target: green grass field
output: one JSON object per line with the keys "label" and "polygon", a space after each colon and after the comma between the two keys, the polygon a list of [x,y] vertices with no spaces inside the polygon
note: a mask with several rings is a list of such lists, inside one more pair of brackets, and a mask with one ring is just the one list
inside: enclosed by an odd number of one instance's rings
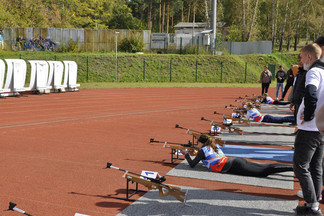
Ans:
{"label": "green grass field", "polygon": [[111,88],[228,88],[232,87],[249,88],[255,88],[260,87],[260,84],[242,83],[156,83],[150,82],[132,83],[128,83],[124,82],[120,83],[116,82],[94,82],[90,83],[81,83],[80,88],[81,89],[90,89]]}
{"label": "green grass field", "polygon": [[[293,64],[297,64],[297,56],[298,52],[288,52],[269,54],[231,55],[214,56],[210,55],[190,55],[168,54],[138,54],[118,53],[118,62],[116,62],[116,57],[114,53],[67,53],[34,51],[14,52],[0,51],[0,59],[13,58],[20,58],[26,60],[59,60],[57,61],[70,60],[75,61],[78,65],[78,83],[92,83],[96,86],[102,86],[96,83],[115,83],[118,78],[119,87],[123,83],[135,83],[131,86],[151,86],[147,83],[177,83],[173,85],[179,86],[182,83],[186,83],[190,86],[200,85],[197,83],[208,83],[212,86],[216,83],[249,83],[253,84],[258,81],[264,65],[275,64],[277,69],[280,64],[284,65],[286,70]],[[30,65],[27,63],[27,76],[26,83],[29,83],[30,69]]]}

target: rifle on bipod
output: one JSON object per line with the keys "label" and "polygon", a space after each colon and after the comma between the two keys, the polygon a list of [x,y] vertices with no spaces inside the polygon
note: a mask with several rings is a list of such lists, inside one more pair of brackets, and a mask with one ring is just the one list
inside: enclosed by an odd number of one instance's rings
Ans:
{"label": "rifle on bipod", "polygon": [[254,94],[250,95],[252,96],[246,95],[243,97],[239,96],[238,99],[242,99],[254,97],[256,95]]}
{"label": "rifle on bipod", "polygon": [[233,108],[239,107],[231,104],[229,105],[225,105],[225,108],[232,108],[235,107]]}
{"label": "rifle on bipod", "polygon": [[150,143],[154,143],[152,142],[158,143],[162,143],[164,144],[163,147],[168,148],[170,148],[180,150],[184,149],[191,150],[200,150],[189,140],[187,144],[171,142],[164,141],[160,141],[153,139],[155,138],[150,138]]}
{"label": "rifle on bipod", "polygon": [[23,210],[20,209],[16,207],[18,205],[12,202],[9,202],[9,206],[8,211],[11,210],[12,211],[16,211],[23,214],[30,216],[33,216],[31,214],[27,213]]}
{"label": "rifle on bipod", "polygon": [[257,96],[253,94],[252,96],[245,95],[245,97],[240,97],[237,99],[235,100],[241,100],[239,99],[249,101],[251,102],[254,101],[258,101],[262,100],[262,96]]}
{"label": "rifle on bipod", "polygon": [[251,124],[249,120],[237,117],[226,116],[226,115],[219,113],[216,111],[214,111],[214,114],[218,115],[222,115],[224,119],[224,120],[229,119],[233,120],[232,121],[232,122],[236,122],[240,124],[244,124],[249,125]]}
{"label": "rifle on bipod", "polygon": [[242,115],[246,114],[247,110],[246,108],[237,106],[229,105],[231,106],[225,106],[225,108],[230,109],[234,112],[239,114]]}
{"label": "rifle on bipod", "polygon": [[242,130],[241,129],[237,127],[233,127],[228,125],[225,125],[221,123],[217,123],[212,120],[209,120],[203,117],[201,117],[201,120],[208,121],[210,122],[210,125],[212,125],[216,127],[220,127],[221,129],[229,132],[230,133],[236,133],[241,135],[242,134]]}
{"label": "rifle on bipod", "polygon": [[[150,190],[155,189],[159,190],[159,196],[163,197],[171,195],[181,202],[186,202],[186,200],[185,200],[187,192],[182,191],[181,188],[170,184],[162,183],[166,180],[164,176],[160,177],[154,178],[149,177],[126,170],[113,166],[112,167],[112,163],[108,162],[107,161],[107,165],[105,169],[112,168],[121,171],[125,172],[123,177],[126,178],[127,182],[127,191],[126,200],[127,200],[138,191],[138,184],[140,184],[146,187]],[[136,191],[128,197],[128,188],[129,182],[133,182],[132,183],[136,182]]]}
{"label": "rifle on bipod", "polygon": [[182,158],[179,158],[179,150],[186,150],[190,151],[188,152],[190,156],[196,156],[199,149],[200,148],[195,147],[195,146],[189,139],[188,144],[176,143],[174,142],[158,141],[153,138],[150,138],[150,143],[154,143],[153,142],[157,143],[161,143],[165,144],[162,146],[165,148],[171,148],[171,163],[173,164],[178,160],[182,160]]}
{"label": "rifle on bipod", "polygon": [[[175,127],[178,128],[186,130],[186,133],[190,135],[194,135],[192,136],[194,137],[198,140],[200,137],[200,136],[204,134],[210,136],[210,134],[204,133],[194,130],[193,130],[179,126],[180,125],[176,124]],[[224,141],[220,138],[215,136],[211,136],[215,141],[215,143],[221,145],[222,147],[225,143],[225,141]]]}
{"label": "rifle on bipod", "polygon": [[243,107],[247,102],[250,102],[258,109],[262,108],[261,107],[261,101],[246,100],[244,101],[235,100],[235,102],[237,102],[242,103]]}
{"label": "rifle on bipod", "polygon": [[231,110],[234,112],[240,114],[240,116],[242,116],[246,114],[247,113],[247,109],[246,108],[238,107]]}

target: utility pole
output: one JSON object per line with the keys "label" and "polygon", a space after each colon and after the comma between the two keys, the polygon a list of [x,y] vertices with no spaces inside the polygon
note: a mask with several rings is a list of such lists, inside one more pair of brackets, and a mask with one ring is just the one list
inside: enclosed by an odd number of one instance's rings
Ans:
{"label": "utility pole", "polygon": [[213,25],[211,25],[213,32],[212,30],[211,45],[211,49],[214,55],[216,54],[216,31],[217,23],[216,25],[217,21],[217,0],[212,0],[212,13],[211,24]]}
{"label": "utility pole", "polygon": [[118,36],[119,32],[116,31],[115,34],[115,43],[116,41],[115,45],[116,59],[116,82],[118,82],[118,58],[117,54],[118,50]]}

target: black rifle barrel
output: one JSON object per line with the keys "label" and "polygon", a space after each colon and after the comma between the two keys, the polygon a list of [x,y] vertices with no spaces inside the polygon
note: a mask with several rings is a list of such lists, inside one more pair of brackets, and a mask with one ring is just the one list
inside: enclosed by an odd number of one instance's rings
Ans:
{"label": "black rifle barrel", "polygon": [[175,128],[178,128],[188,130],[202,134],[205,134],[199,131],[194,130],[187,128],[182,127],[177,124],[176,123]]}
{"label": "black rifle barrel", "polygon": [[156,140],[153,138],[151,138],[150,141],[151,142],[161,143],[172,144],[180,145],[189,147],[190,145],[191,147],[191,143],[189,140],[187,144],[173,142],[161,141]]}
{"label": "black rifle barrel", "polygon": [[31,214],[27,213],[23,210],[20,209],[16,207],[18,205],[12,202],[9,202],[9,206],[8,210],[16,211],[26,215],[29,216],[33,216]]}

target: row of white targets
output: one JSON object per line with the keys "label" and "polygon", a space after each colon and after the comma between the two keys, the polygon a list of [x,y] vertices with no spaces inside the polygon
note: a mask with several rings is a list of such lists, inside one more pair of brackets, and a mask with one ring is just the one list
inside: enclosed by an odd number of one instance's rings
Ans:
{"label": "row of white targets", "polygon": [[[35,91],[43,93],[47,92],[70,91],[77,91],[80,84],[77,84],[77,66],[76,62],[72,61],[55,61],[33,60],[29,60],[31,67],[31,71],[30,82],[29,87],[25,87],[26,76],[27,70],[27,64],[24,60],[20,59],[5,59],[5,62],[0,59],[0,96],[6,96],[19,95],[20,92],[29,91]],[[7,64],[7,70],[5,69]]]}

